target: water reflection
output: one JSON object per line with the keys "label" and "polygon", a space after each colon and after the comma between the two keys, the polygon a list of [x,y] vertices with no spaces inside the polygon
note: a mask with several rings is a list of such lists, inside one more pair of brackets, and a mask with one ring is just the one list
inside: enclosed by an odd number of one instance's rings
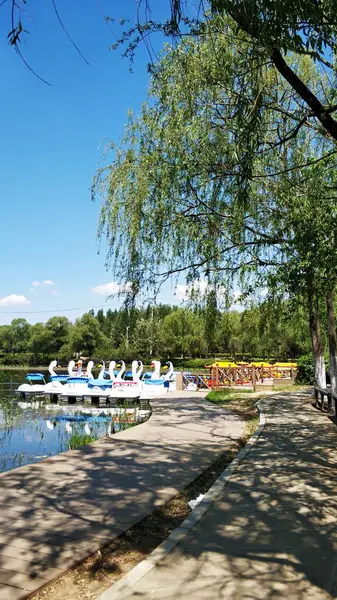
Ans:
{"label": "water reflection", "polygon": [[35,397],[30,397],[29,401],[20,401],[13,393],[22,377],[22,372],[16,371],[0,371],[0,473],[35,462],[64,451],[76,448],[102,437],[109,433],[115,433],[148,419],[150,412],[148,408],[142,410],[138,407],[99,407],[95,408],[90,405],[80,404],[73,405],[61,404],[52,404],[46,399]]}

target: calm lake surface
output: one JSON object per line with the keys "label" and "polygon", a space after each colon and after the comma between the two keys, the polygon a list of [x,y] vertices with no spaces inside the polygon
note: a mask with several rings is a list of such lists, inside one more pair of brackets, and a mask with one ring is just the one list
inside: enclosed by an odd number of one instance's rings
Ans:
{"label": "calm lake surface", "polygon": [[150,411],[142,411],[133,407],[92,407],[90,403],[77,403],[73,406],[63,402],[53,404],[46,398],[39,396],[30,396],[23,401],[15,392],[18,385],[25,382],[26,371],[18,370],[0,370],[0,473],[25,465],[43,460],[49,456],[75,448],[105,436],[108,432],[115,433],[144,421],[150,416]]}

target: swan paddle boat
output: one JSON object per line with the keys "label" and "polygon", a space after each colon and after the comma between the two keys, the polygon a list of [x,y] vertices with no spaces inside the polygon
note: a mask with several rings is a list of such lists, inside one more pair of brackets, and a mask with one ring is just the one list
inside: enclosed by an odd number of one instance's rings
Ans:
{"label": "swan paddle boat", "polygon": [[171,391],[175,391],[176,389],[176,372],[174,372],[174,370],[172,362],[168,361],[166,365],[168,368],[167,372],[161,377],[165,380],[164,381],[169,381],[169,390]]}
{"label": "swan paddle boat", "polygon": [[57,360],[53,360],[50,364],[48,369],[50,377],[50,381],[45,385],[44,393],[49,394],[57,394],[61,392],[63,388],[63,384],[67,381],[69,375],[63,374],[57,374],[54,369],[57,367]]}
{"label": "swan paddle boat", "polygon": [[19,386],[16,392],[21,394],[26,395],[50,393],[56,393],[60,391],[62,387],[61,381],[65,381],[68,377],[65,375],[57,375],[54,369],[57,367],[57,360],[52,360],[48,368],[49,373],[50,377],[50,382],[46,383],[44,375],[40,373],[28,373],[26,376],[26,380],[30,383],[26,383]]}
{"label": "swan paddle boat", "polygon": [[107,372],[105,370],[105,363],[106,362],[102,361],[101,370],[97,379],[89,379],[87,389],[85,396],[89,396],[92,398],[99,398],[104,397],[108,398],[110,393],[112,384],[115,380],[115,372],[114,370],[116,365],[116,361],[110,361],[108,373],[110,378],[106,380],[104,376]]}
{"label": "swan paddle boat", "polygon": [[143,371],[143,362],[135,360],[132,363],[132,380],[123,380],[122,376],[125,370],[125,365],[124,361],[121,361],[121,369],[113,382],[109,395],[110,398],[119,399],[125,399],[136,400],[141,396],[143,385],[140,379],[141,375]]}
{"label": "swan paddle boat", "polygon": [[60,398],[72,398],[83,397],[88,388],[88,382],[92,377],[92,369],[94,365],[93,361],[89,361],[87,367],[87,371],[86,376],[76,375],[74,373],[75,361],[69,361],[68,370],[68,376],[65,383],[60,390]]}
{"label": "swan paddle boat", "polygon": [[[150,364],[153,368],[152,374],[150,378],[146,378],[142,380],[142,391],[140,399],[150,399],[168,392],[169,388],[169,380],[163,379],[160,373],[161,365],[160,361],[155,360]],[[172,371],[173,373],[173,366]]]}
{"label": "swan paddle boat", "polygon": [[42,394],[44,393],[46,384],[45,379],[43,374],[39,373],[27,373],[25,380],[30,383],[26,383],[22,384],[17,388],[16,393],[21,394],[23,398],[27,395]]}

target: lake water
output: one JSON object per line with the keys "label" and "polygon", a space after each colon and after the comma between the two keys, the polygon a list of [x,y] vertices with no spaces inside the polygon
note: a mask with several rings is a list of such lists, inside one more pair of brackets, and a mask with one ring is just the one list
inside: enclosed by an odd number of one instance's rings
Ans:
{"label": "lake water", "polygon": [[67,450],[77,448],[84,444],[105,436],[109,433],[115,433],[144,421],[150,416],[150,410],[140,410],[134,407],[92,407],[90,403],[76,403],[76,405],[69,405],[64,402],[53,404],[46,398],[39,396],[31,396],[23,401],[15,394],[15,390],[24,380],[27,371],[15,370],[0,370],[0,472],[7,471],[21,466],[40,461],[48,457]]}

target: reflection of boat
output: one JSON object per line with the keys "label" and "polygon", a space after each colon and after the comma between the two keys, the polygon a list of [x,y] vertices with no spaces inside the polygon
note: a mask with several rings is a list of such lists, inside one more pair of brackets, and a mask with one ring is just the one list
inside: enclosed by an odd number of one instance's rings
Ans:
{"label": "reflection of boat", "polygon": [[100,422],[110,420],[112,416],[107,416],[103,411],[99,414],[94,415],[88,414],[75,414],[57,415],[52,419],[56,422],[63,422],[61,421],[77,423],[94,422]]}
{"label": "reflection of boat", "polygon": [[[18,400],[17,404],[20,408],[24,410],[28,408],[32,408],[35,409],[40,407],[40,401],[25,402],[19,401]],[[41,400],[41,404],[42,406],[42,402]]]}
{"label": "reflection of boat", "polygon": [[91,433],[91,430],[88,423],[87,422],[84,426],[84,432],[88,435],[92,434]]}
{"label": "reflection of boat", "polygon": [[98,414],[83,413],[77,414],[65,414],[57,415],[53,417],[49,417],[46,421],[46,425],[48,429],[52,430],[56,427],[57,423],[64,423],[66,431],[70,433],[72,430],[72,426],[77,424],[80,425],[84,425],[84,429],[86,433],[90,434],[91,432],[90,426],[95,425],[93,424],[110,423],[111,421],[111,413],[109,416],[102,411]]}

